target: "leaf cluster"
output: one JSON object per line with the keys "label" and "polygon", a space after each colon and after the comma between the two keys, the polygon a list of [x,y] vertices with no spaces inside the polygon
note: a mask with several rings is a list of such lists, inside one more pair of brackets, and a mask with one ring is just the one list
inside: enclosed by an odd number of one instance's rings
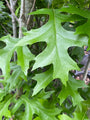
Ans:
{"label": "leaf cluster", "polygon": [[[0,89],[0,120],[4,119],[4,120],[8,119],[19,120],[65,120],[90,120],[87,116],[87,112],[90,105],[90,98],[89,91],[90,87],[85,84],[84,81],[76,80],[73,70],[81,70],[79,65],[82,58],[84,54],[83,46],[87,46],[90,51],[90,34],[89,36],[90,28],[89,30],[90,22],[90,10],[82,9],[75,4],[75,2],[63,1],[63,4],[61,6],[57,6],[58,1],[48,1],[51,5],[52,3],[54,7],[59,9],[50,9],[46,8],[44,9],[40,9],[29,14],[34,15],[49,15],[48,19],[46,23],[37,29],[33,29],[24,33],[24,37],[19,39],[18,38],[14,38],[9,35],[0,38],[0,44],[1,42],[0,51],[0,67],[2,71],[2,75],[0,77],[1,88]],[[13,62],[14,51],[17,53],[17,61]],[[38,7],[39,2],[43,2],[43,0],[39,0],[36,4]],[[83,2],[81,1],[76,1],[78,4]],[[4,7],[2,4],[2,9]],[[37,52],[34,50],[38,50]],[[59,7],[64,6],[61,8]]]}

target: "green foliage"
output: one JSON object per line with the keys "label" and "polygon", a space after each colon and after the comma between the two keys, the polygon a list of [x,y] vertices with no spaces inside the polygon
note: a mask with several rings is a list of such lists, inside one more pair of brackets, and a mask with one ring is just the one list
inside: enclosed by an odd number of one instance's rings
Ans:
{"label": "green foliage", "polygon": [[1,63],[0,64],[0,68],[1,68],[4,75],[6,75],[7,78],[10,72],[10,61],[13,53],[15,49],[15,44],[17,41],[17,40],[13,38],[8,35],[9,36],[2,37],[0,40],[1,41],[3,41],[6,45],[4,48],[0,49],[0,59]]}
{"label": "green foliage", "polygon": [[[90,11],[88,10],[83,10],[78,8],[71,5],[72,6],[70,6],[67,8],[62,8],[61,11],[66,12],[72,13],[73,15],[73,13],[76,14],[77,14],[86,18],[87,20],[87,22],[86,23],[82,25],[77,27],[76,32],[76,34],[86,34],[89,38],[90,39],[90,33],[89,35],[90,29],[89,30],[90,19],[90,15],[89,17]],[[90,40],[88,42],[88,49],[90,49]]]}
{"label": "green foliage", "polygon": [[[49,70],[43,73],[35,75],[36,76],[32,78],[36,80],[37,80],[37,84],[34,89],[33,91],[33,95],[37,94],[40,90],[44,88],[45,89],[48,84],[53,80],[52,73],[52,69]],[[47,76],[47,77],[46,78],[46,76]],[[43,82],[42,83],[42,81],[43,81]]]}
{"label": "green foliage", "polygon": [[83,101],[83,100],[77,90],[79,88],[86,87],[85,83],[82,81],[78,81],[73,78],[70,76],[67,84],[67,87],[63,86],[62,90],[59,95],[60,100],[60,104],[62,104],[66,97],[67,98],[69,96],[73,97],[72,98],[72,101],[74,106],[78,104],[79,107],[81,101]]}
{"label": "green foliage", "polygon": [[7,96],[4,101],[3,99],[3,102],[0,102],[0,120],[2,120],[2,117],[5,116],[9,118],[11,117],[11,114],[8,108],[10,104],[12,98],[9,96]]}
{"label": "green foliage", "polygon": [[[17,50],[17,60],[18,58],[17,64],[21,66],[22,69],[25,74],[26,75],[27,75],[27,71],[29,67],[29,61],[33,60],[34,58],[34,56],[30,51],[27,46],[23,46],[25,47],[21,47],[17,48],[16,52]],[[21,58],[22,58],[22,59],[21,60]]]}
{"label": "green foliage", "polygon": [[52,3],[52,7],[55,8],[60,8],[68,1],[66,0],[53,0]]}
{"label": "green foliage", "polygon": [[[45,120],[49,119],[52,120],[53,117],[53,120],[56,120],[55,115],[57,115],[59,112],[59,110],[55,108],[50,108],[52,109],[48,108],[48,109],[44,107],[43,106],[39,101],[38,99],[34,99],[30,100],[25,96],[22,96],[21,98],[25,105],[25,112],[23,118],[23,120],[25,119],[32,120],[32,116],[33,114],[37,114],[42,120],[45,119]],[[29,113],[31,114],[26,114]]]}
{"label": "green foliage", "polygon": [[12,28],[11,23],[11,17],[9,13],[7,12],[5,11],[7,11],[5,6],[4,6],[2,1],[0,1],[0,37],[1,37],[8,34],[8,33],[12,33],[11,28]]}
{"label": "green foliage", "polygon": [[72,118],[68,117],[68,116],[64,114],[59,116],[59,120],[72,120]]}
{"label": "green foliage", "polygon": [[[62,28],[61,22],[65,22],[65,19],[60,17],[57,17],[61,14],[59,14],[59,10],[53,10],[43,9],[33,13],[31,14],[49,14],[50,18],[48,22],[43,26],[40,28],[35,30],[31,30],[30,32],[25,33],[26,36],[22,38],[23,39],[19,41],[21,42],[18,42],[17,46],[21,46],[29,44],[32,44],[36,42],[45,41],[47,44],[47,46],[45,50],[35,58],[35,62],[36,61],[33,67],[33,70],[37,69],[36,68],[45,66],[51,64],[53,64],[53,70],[54,68],[53,75],[53,79],[56,78],[60,78],[64,85],[65,84],[66,86],[66,82],[68,79],[68,73],[69,71],[74,69],[79,70],[79,69],[76,63],[70,58],[68,54],[67,49],[72,46],[80,46],[87,45],[87,38],[80,36],[74,35],[74,32],[68,31]],[[65,68],[63,67],[66,63],[67,66]],[[57,71],[58,69],[58,73]],[[62,13],[61,15],[62,16]],[[62,61],[64,62],[61,62]]]}
{"label": "green foliage", "polygon": [[[3,75],[0,76],[0,82],[2,86],[0,89],[0,120],[4,119],[5,120],[9,119],[18,120],[58,120],[90,120],[87,116],[87,112],[90,105],[90,94],[89,96],[90,87],[85,84],[84,81],[76,80],[74,74],[71,70],[80,70],[80,69],[77,63],[80,63],[81,59],[83,56],[83,46],[85,45],[89,46],[88,48],[90,51],[90,32],[89,28],[90,24],[90,11],[86,9],[88,4],[84,5],[84,1],[79,0],[75,1],[71,0],[72,1],[66,0],[58,1],[40,0],[36,3],[37,9],[40,7],[39,4],[42,3],[43,7],[47,7],[48,4],[50,5],[48,7],[53,7],[53,9],[41,9],[31,13],[31,15],[47,15],[50,17],[46,17],[48,22],[45,23],[42,21],[44,25],[39,28],[27,31],[21,39],[14,38],[9,35],[0,38],[0,67],[2,71]],[[16,50],[17,56],[17,60],[13,63],[13,54]],[[5,8],[2,2],[0,2],[1,6],[1,11]],[[18,7],[16,11],[17,17],[20,8]],[[80,6],[84,6],[82,10]],[[61,9],[57,9],[62,6],[63,6]],[[68,5],[66,7],[63,5]],[[38,50],[35,52],[34,50]]]}
{"label": "green foliage", "polygon": [[4,6],[2,1],[0,1],[0,10],[1,12],[4,7],[5,9],[5,6]]}

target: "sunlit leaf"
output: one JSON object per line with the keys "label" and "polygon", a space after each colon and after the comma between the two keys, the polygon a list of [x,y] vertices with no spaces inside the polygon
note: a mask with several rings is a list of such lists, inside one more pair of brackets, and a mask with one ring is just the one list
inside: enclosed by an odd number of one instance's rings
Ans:
{"label": "sunlit leaf", "polygon": [[59,116],[59,120],[72,120],[72,118],[71,118],[65,114]]}
{"label": "sunlit leaf", "polygon": [[29,67],[29,62],[34,59],[34,56],[30,51],[27,46],[23,46],[25,47],[19,47],[17,50],[17,57],[18,61],[17,59],[17,64],[20,65],[22,70],[25,74],[26,75],[27,75],[27,71]]}
{"label": "sunlit leaf", "polygon": [[[49,16],[49,20],[45,25],[38,29],[32,30],[26,33],[26,36],[22,38],[20,42],[18,42],[17,46],[21,46],[29,44],[32,44],[37,42],[44,41],[47,43],[47,46],[45,50],[40,54],[36,57],[35,56],[35,61],[36,61],[33,67],[33,70],[39,67],[42,67],[51,64],[53,64],[53,78],[60,78],[62,80],[63,84],[66,84],[66,82],[68,79],[68,72],[71,70],[76,69],[74,70],[79,70],[79,68],[75,62],[75,61],[72,60],[68,54],[67,49],[72,46],[78,46],[80,47],[84,45],[87,45],[87,37],[77,36],[79,35],[74,35],[74,32],[71,32],[64,29],[61,24],[64,20],[59,16],[62,16],[62,14],[60,14],[59,10],[49,9],[42,9],[32,13],[33,14],[48,14]],[[66,67],[63,67],[64,66]]]}
{"label": "sunlit leaf", "polygon": [[4,116],[10,118],[11,116],[11,114],[8,108],[10,104],[12,98],[9,96],[7,96],[5,100],[1,102],[0,103],[0,120],[2,120],[3,115]]}

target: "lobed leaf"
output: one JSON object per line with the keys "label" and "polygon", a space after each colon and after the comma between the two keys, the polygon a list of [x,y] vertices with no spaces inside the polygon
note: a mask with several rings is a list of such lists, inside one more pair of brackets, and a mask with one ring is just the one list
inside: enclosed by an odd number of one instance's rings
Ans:
{"label": "lobed leaf", "polygon": [[16,49],[17,49],[17,58],[18,56],[17,64],[20,65],[22,70],[25,74],[26,76],[27,72],[27,71],[29,67],[29,61],[31,61],[34,57],[34,55],[32,55],[28,48],[26,47],[28,46],[20,47],[16,47],[16,42],[17,44],[20,39],[14,38],[9,35],[6,36],[1,38],[0,41],[4,42],[6,45],[6,46],[1,49],[0,50],[0,68],[2,69],[3,75],[5,75],[6,80],[9,76],[10,74],[10,61],[13,54]]}
{"label": "lobed leaf", "polygon": [[59,118],[59,120],[71,120],[73,119],[68,116],[64,114],[58,116]]}
{"label": "lobed leaf", "polygon": [[12,97],[8,96],[7,96],[5,100],[1,102],[0,103],[0,120],[2,120],[3,115],[4,116],[10,118],[11,116],[11,114],[8,108],[10,104]]}
{"label": "lobed leaf", "polygon": [[21,47],[17,48],[16,52],[17,50],[17,57],[18,61],[17,59],[17,64],[21,66],[21,68],[25,75],[27,75],[27,71],[29,67],[29,62],[34,59],[34,55],[32,54],[27,46],[23,46],[25,47]]}
{"label": "lobed leaf", "polygon": [[45,66],[51,64],[53,64],[53,79],[56,78],[60,78],[62,81],[65,86],[68,79],[68,73],[69,71],[74,69],[75,70],[80,70],[75,61],[72,60],[68,54],[67,50],[68,50],[69,47],[74,46],[78,46],[80,47],[84,45],[87,45],[87,37],[85,37],[79,36],[74,34],[74,32],[68,31],[63,28],[61,24],[62,24],[63,21],[65,21],[65,18],[64,20],[59,16],[62,16],[59,11],[61,10],[49,9],[42,9],[32,13],[33,14],[48,14],[49,16],[49,21],[44,25],[42,27],[38,29],[32,30],[26,33],[26,36],[21,39],[16,46],[23,46],[28,44],[32,44],[38,42],[43,41],[47,43],[47,46],[45,50],[37,56],[35,57],[35,61],[36,61],[34,65],[32,70],[36,69],[36,68]]}
{"label": "lobed leaf", "polygon": [[38,99],[33,99],[29,100],[26,96],[22,96],[21,99],[24,103],[25,105],[25,112],[23,116],[23,120],[27,119],[28,120],[32,120],[32,118],[33,114],[37,114],[40,118],[42,120],[52,120],[53,117],[53,120],[57,120],[57,118],[55,117],[59,112],[60,111],[56,108],[50,109],[45,108],[39,101]]}
{"label": "lobed leaf", "polygon": [[80,105],[81,101],[85,100],[80,96],[80,95],[78,91],[78,88],[87,87],[87,85],[85,85],[84,81],[80,81],[75,79],[70,76],[69,75],[69,80],[66,87],[64,85],[62,89],[62,90],[59,95],[60,100],[60,104],[62,104],[65,99],[69,96],[73,97],[72,98],[73,104],[74,106],[78,104],[79,108],[80,107],[82,106]]}
{"label": "lobed leaf", "polygon": [[38,82],[37,83],[33,91],[33,96],[37,94],[40,90],[44,88],[53,80],[52,73],[52,69],[49,69],[49,70],[45,72],[40,74],[36,74],[35,77],[32,78],[34,79]]}
{"label": "lobed leaf", "polygon": [[7,78],[10,73],[10,61],[13,53],[15,49],[15,44],[17,43],[18,39],[16,39],[12,38],[10,35],[3,37],[0,39],[0,41],[2,41],[7,44],[6,45],[3,49],[0,49],[0,68],[2,69],[3,75],[7,75],[5,77]]}
{"label": "lobed leaf", "polygon": [[85,18],[87,18],[87,22],[84,24],[78,27],[77,26],[76,33],[77,34],[84,34],[88,35],[89,39],[88,44],[88,49],[90,49],[90,11],[88,10],[84,10],[71,5],[69,7],[65,7],[61,9],[62,12],[66,12],[79,15]]}

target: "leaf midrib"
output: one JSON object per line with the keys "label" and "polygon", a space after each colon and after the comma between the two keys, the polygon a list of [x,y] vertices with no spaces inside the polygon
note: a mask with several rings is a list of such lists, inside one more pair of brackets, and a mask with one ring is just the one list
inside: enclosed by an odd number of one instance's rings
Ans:
{"label": "leaf midrib", "polygon": [[[55,35],[54,33],[55,37],[55,41],[56,53],[58,56],[59,57],[58,51],[57,40],[57,35],[55,34],[57,34],[56,30],[55,17],[55,13],[53,8],[53,23],[54,31]],[[60,58],[59,59],[60,61]]]}

